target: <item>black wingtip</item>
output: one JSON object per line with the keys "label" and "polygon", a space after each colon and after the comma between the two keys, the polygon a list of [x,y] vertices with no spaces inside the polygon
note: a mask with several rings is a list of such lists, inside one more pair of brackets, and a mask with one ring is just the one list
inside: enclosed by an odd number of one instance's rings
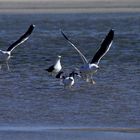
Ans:
{"label": "black wingtip", "polygon": [[35,24],[31,24],[30,27],[34,29],[36,25]]}
{"label": "black wingtip", "polygon": [[45,70],[45,71],[50,72],[51,72],[53,71],[49,68],[48,68],[46,69]]}
{"label": "black wingtip", "polygon": [[35,24],[32,24],[29,26],[34,28],[35,26]]}
{"label": "black wingtip", "polygon": [[115,30],[113,29],[111,29],[108,34],[107,36],[111,38],[112,38],[113,41],[114,35]]}
{"label": "black wingtip", "polygon": [[101,43],[105,44],[105,43],[109,44],[114,38],[114,31],[116,30],[113,29],[112,28],[106,36],[103,42]]}
{"label": "black wingtip", "polygon": [[32,33],[33,29],[34,31],[35,25],[33,24],[32,23],[28,29],[28,33]]}
{"label": "black wingtip", "polygon": [[62,74],[65,72],[61,71],[54,77],[60,79],[62,78]]}
{"label": "black wingtip", "polygon": [[100,60],[109,50],[113,41],[114,37],[114,32],[115,30],[114,29],[110,29],[110,30],[103,41],[102,40],[101,46],[96,53],[93,58],[91,62],[90,63],[90,64],[95,63],[97,63],[98,64]]}
{"label": "black wingtip", "polygon": [[63,35],[64,38],[69,41],[68,37],[66,36],[62,30],[60,30],[62,35]]}

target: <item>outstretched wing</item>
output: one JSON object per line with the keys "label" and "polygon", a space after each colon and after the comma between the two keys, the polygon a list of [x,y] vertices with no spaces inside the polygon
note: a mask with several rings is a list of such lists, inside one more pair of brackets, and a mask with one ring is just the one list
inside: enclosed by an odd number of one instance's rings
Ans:
{"label": "outstretched wing", "polygon": [[72,43],[64,33],[61,29],[61,33],[63,36],[74,49],[78,52],[82,59],[84,64],[88,63],[87,59],[85,57],[77,47]]}
{"label": "outstretched wing", "polygon": [[49,68],[45,69],[46,71],[51,72],[54,70],[54,65],[50,66]]}
{"label": "outstretched wing", "polygon": [[114,35],[114,31],[115,30],[111,29],[101,44],[101,46],[96,53],[93,58],[91,62],[90,61],[91,65],[93,63],[97,63],[98,64],[101,59],[109,50],[113,42]]}
{"label": "outstretched wing", "polygon": [[10,46],[7,50],[8,51],[12,52],[10,51],[12,51],[18,46],[27,40],[33,31],[33,30],[35,27],[35,25],[30,25],[30,26],[26,32],[26,33],[22,35],[19,39],[12,44]]}

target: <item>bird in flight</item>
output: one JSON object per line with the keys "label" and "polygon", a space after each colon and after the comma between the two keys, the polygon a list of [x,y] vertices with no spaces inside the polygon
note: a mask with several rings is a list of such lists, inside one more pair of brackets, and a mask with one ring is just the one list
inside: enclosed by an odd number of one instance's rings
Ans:
{"label": "bird in flight", "polygon": [[11,58],[11,54],[13,50],[21,44],[23,43],[29,38],[33,31],[35,27],[36,26],[32,24],[31,26],[30,24],[30,26],[26,32],[16,41],[8,47],[8,49],[4,51],[2,50],[0,50],[0,69],[2,65],[2,64],[6,63],[8,70],[9,70],[8,60]]}
{"label": "bird in flight", "polygon": [[88,61],[84,55],[82,53],[69,39],[64,33],[61,29],[61,33],[63,36],[73,48],[77,51],[81,58],[83,62],[83,64],[80,68],[79,70],[81,74],[82,77],[88,82],[90,82],[94,84],[96,82],[93,79],[93,74],[96,73],[99,68],[99,63],[100,61],[103,57],[109,50],[113,42],[114,36],[114,31],[112,28],[101,43],[101,45],[91,60],[92,61]]}

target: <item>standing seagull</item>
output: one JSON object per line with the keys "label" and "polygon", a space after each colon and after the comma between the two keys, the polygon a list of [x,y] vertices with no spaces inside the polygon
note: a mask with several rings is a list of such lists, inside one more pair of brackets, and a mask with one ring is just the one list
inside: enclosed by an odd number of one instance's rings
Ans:
{"label": "standing seagull", "polygon": [[27,40],[33,31],[33,30],[35,27],[35,25],[30,25],[30,26],[26,32],[24,32],[26,33],[22,35],[19,39],[9,46],[9,47],[6,51],[0,50],[0,62],[1,64],[6,63],[7,65],[8,70],[9,70],[8,61],[11,57],[11,54],[14,49],[21,44]]}
{"label": "standing seagull", "polygon": [[61,56],[58,56],[58,57],[55,64],[46,69],[46,71],[47,71],[53,75],[54,74],[56,74],[60,72],[62,68],[60,60],[61,60]]}
{"label": "standing seagull", "polygon": [[68,38],[64,33],[62,30],[61,32],[63,36],[74,49],[78,52],[82,59],[84,64],[85,65],[81,66],[80,71],[82,75],[82,77],[86,79],[87,82],[92,82],[94,85],[95,81],[93,79],[93,74],[96,73],[99,68],[99,63],[101,59],[109,50],[113,42],[114,35],[114,31],[115,30],[111,29],[103,41],[102,40],[101,46],[97,51],[91,61],[90,63],[83,54],[78,49]]}
{"label": "standing seagull", "polygon": [[63,73],[63,71],[61,71],[56,75],[56,79],[57,78],[61,79],[64,85],[64,88],[70,88],[74,85],[75,81],[74,77],[75,79],[75,75],[77,75],[79,77],[81,76],[77,73],[73,71],[68,75],[70,76],[66,76],[62,75]]}

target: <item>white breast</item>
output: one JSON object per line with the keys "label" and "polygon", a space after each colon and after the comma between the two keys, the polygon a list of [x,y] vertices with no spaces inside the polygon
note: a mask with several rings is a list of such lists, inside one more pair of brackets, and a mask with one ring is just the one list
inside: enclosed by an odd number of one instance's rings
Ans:
{"label": "white breast", "polygon": [[61,60],[58,60],[54,67],[54,72],[57,73],[62,69],[62,67],[60,61]]}
{"label": "white breast", "polygon": [[74,85],[74,78],[72,77],[68,77],[64,79],[63,82],[65,87],[70,87]]}

